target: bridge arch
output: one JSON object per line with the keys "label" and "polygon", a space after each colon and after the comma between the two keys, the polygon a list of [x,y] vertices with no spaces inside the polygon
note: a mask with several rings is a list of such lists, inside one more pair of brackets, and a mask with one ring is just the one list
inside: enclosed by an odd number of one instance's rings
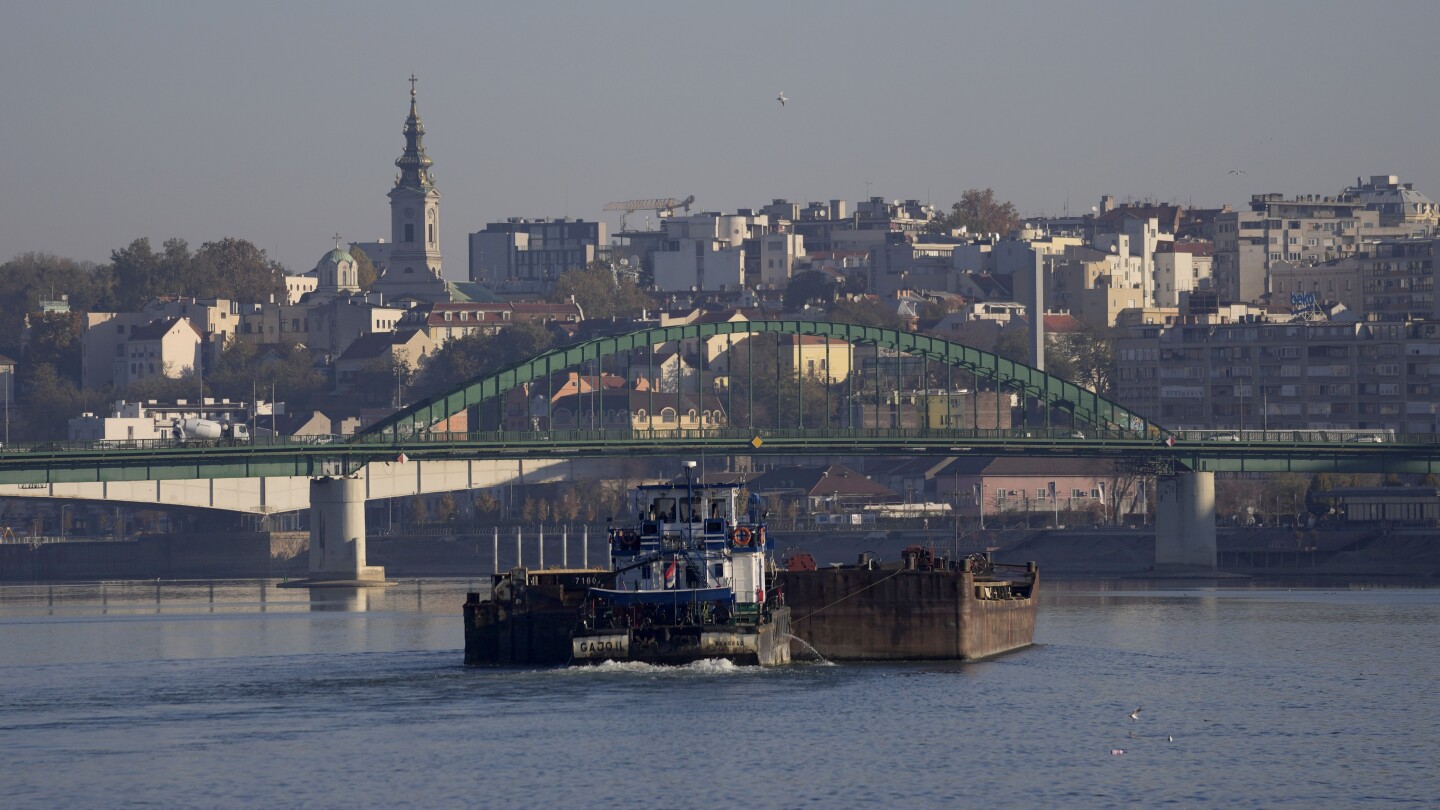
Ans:
{"label": "bridge arch", "polygon": [[451,390],[427,397],[361,431],[356,437],[421,432],[465,410],[491,401],[527,384],[610,357],[673,342],[700,340],[723,335],[756,335],[767,334],[811,336],[895,351],[958,368],[996,386],[997,391],[1008,388],[1024,397],[1070,411],[1076,419],[1099,428],[1149,433],[1155,428],[1146,418],[1071,382],[1001,356],[941,338],[878,327],[818,321],[759,321],[704,323],[648,328],[622,335],[604,337],[555,349],[468,381]]}

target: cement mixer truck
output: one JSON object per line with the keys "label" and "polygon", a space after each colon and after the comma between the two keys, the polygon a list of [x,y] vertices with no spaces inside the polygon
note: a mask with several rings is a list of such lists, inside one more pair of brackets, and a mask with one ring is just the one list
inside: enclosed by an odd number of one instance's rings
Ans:
{"label": "cement mixer truck", "polygon": [[251,435],[247,426],[243,424],[235,424],[228,420],[217,420],[191,417],[183,419],[173,419],[171,426],[171,438],[178,442],[189,441],[229,441],[246,442],[250,441]]}

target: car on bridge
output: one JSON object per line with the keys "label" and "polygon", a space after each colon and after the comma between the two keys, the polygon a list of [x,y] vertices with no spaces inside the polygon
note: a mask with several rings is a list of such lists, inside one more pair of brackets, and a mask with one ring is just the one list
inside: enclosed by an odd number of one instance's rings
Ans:
{"label": "car on bridge", "polygon": [[1384,436],[1377,434],[1363,434],[1350,437],[1347,441],[1357,443],[1384,443]]}

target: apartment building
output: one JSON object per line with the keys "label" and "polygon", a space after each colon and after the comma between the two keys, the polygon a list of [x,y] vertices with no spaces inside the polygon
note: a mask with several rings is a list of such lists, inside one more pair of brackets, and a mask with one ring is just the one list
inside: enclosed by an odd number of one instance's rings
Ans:
{"label": "apartment building", "polygon": [[564,218],[536,219],[511,218],[504,222],[488,223],[483,230],[469,234],[469,279],[498,291],[541,293],[548,291],[563,273],[585,268],[598,258],[607,241],[605,223]]}
{"label": "apartment building", "polygon": [[1367,241],[1431,236],[1440,219],[1440,207],[1394,176],[1372,176],[1369,183],[1358,182],[1335,196],[1303,195],[1290,199],[1281,194],[1252,195],[1249,211],[1225,212],[1216,215],[1214,229],[1215,253],[1214,274],[1222,299],[1253,302],[1273,291],[1270,273],[1276,262],[1310,265],[1341,259],[1364,250]]}
{"label": "apartment building", "polygon": [[1440,405],[1440,325],[1434,321],[1380,322],[1205,322],[1198,316],[1187,316],[1172,325],[1135,326],[1117,340],[1116,400],[1170,429],[1384,429],[1411,433],[1436,431]]}
{"label": "apartment building", "polygon": [[1157,244],[1153,256],[1153,282],[1152,305],[1158,307],[1178,307],[1181,293],[1210,285],[1213,272],[1213,243],[1200,241],[1166,241]]}

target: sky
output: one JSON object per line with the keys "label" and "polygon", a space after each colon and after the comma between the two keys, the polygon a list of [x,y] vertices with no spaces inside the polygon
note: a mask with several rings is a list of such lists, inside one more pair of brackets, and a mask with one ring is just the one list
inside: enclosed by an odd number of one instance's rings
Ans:
{"label": "sky", "polygon": [[1361,175],[1394,174],[1440,200],[1440,97],[1435,48],[1440,2],[1265,2],[750,2],[288,2],[7,0],[0,35],[0,261],[32,250],[97,263],[138,237],[185,239],[192,247],[224,237],[249,239],[295,272],[309,271],[334,243],[389,238],[389,202],[413,72],[441,206],[441,246],[449,279],[466,278],[467,234],[509,217],[571,217],[619,224],[606,202],[694,195],[696,210],[731,211],[773,200],[916,199],[946,208],[968,188],[992,188],[1028,216],[1085,212],[1102,196],[1242,207],[1255,193],[1334,194]]}

